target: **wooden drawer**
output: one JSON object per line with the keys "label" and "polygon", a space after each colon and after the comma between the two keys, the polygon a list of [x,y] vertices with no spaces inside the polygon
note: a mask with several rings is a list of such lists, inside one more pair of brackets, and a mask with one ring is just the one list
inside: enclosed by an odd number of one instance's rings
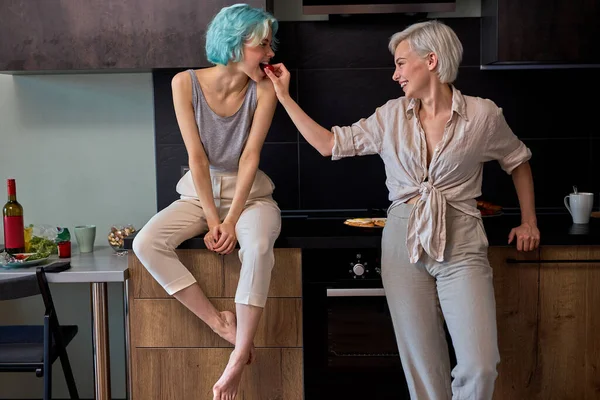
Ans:
{"label": "wooden drawer", "polygon": [[[135,299],[131,307],[131,328],[132,342],[135,347],[230,347],[231,345],[212,331],[207,325],[175,299]],[[301,298],[269,298],[260,321],[254,342],[256,347],[302,347],[302,321]],[[235,304],[232,298],[215,298],[211,300],[217,309],[235,311]]]}
{"label": "wooden drawer", "polygon": [[[234,297],[239,277],[240,265],[237,251],[227,256],[222,256],[207,250],[178,250],[177,253],[180,259],[196,279],[207,297]],[[268,297],[301,297],[301,249],[275,249],[275,264],[272,275]],[[170,297],[146,270],[136,256],[132,254],[129,258],[129,266],[133,284],[133,295],[135,299],[148,298],[166,298]]]}
{"label": "wooden drawer", "polygon": [[[204,348],[200,349],[135,349],[135,369],[137,378],[133,385],[133,400],[157,399],[165,400],[198,399],[213,399],[212,388],[220,376],[228,361],[231,350],[223,348]],[[256,360],[244,371],[237,400],[301,400],[303,383],[302,374],[302,349],[256,349]]]}

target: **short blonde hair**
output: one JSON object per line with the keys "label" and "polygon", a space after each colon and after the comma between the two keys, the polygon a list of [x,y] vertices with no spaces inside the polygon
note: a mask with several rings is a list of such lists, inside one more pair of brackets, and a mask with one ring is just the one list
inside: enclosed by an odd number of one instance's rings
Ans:
{"label": "short blonde hair", "polygon": [[451,83],[455,81],[463,53],[463,46],[454,31],[446,25],[435,20],[414,24],[392,36],[389,43],[389,49],[393,55],[397,47],[402,41],[407,40],[412,50],[416,52],[420,57],[425,57],[432,52],[436,54],[438,58],[437,74],[442,83]]}

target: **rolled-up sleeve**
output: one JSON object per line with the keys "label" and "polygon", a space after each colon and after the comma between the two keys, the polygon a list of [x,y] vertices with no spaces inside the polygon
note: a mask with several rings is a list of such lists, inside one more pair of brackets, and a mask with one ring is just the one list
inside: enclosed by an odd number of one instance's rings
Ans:
{"label": "rolled-up sleeve", "polygon": [[491,134],[486,144],[486,158],[492,160],[498,160],[501,167],[507,174],[511,174],[514,169],[528,160],[533,156],[530,150],[512,131],[505,119],[501,108],[498,108],[492,125]]}
{"label": "rolled-up sleeve", "polygon": [[383,139],[383,130],[384,122],[383,107],[379,107],[369,118],[364,118],[350,126],[344,127],[335,126],[331,129],[334,135],[334,145],[332,151],[332,159],[336,160],[347,157],[367,155],[380,153]]}

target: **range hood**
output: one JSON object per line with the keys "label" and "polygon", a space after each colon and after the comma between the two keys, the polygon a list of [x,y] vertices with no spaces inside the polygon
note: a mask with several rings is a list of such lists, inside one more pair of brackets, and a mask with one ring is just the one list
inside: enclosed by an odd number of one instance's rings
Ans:
{"label": "range hood", "polygon": [[377,0],[373,1],[357,0],[302,0],[303,14],[373,14],[396,13],[416,13],[439,12],[451,12],[456,10],[456,0]]}

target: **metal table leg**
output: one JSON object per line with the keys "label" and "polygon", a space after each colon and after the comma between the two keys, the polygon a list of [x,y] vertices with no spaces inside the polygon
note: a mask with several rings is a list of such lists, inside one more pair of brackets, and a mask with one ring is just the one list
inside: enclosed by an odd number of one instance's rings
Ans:
{"label": "metal table leg", "polygon": [[95,391],[95,400],[111,400],[110,386],[110,370],[109,347],[108,316],[107,289],[107,282],[93,282],[91,285],[92,307],[92,324],[93,346],[94,371]]}

